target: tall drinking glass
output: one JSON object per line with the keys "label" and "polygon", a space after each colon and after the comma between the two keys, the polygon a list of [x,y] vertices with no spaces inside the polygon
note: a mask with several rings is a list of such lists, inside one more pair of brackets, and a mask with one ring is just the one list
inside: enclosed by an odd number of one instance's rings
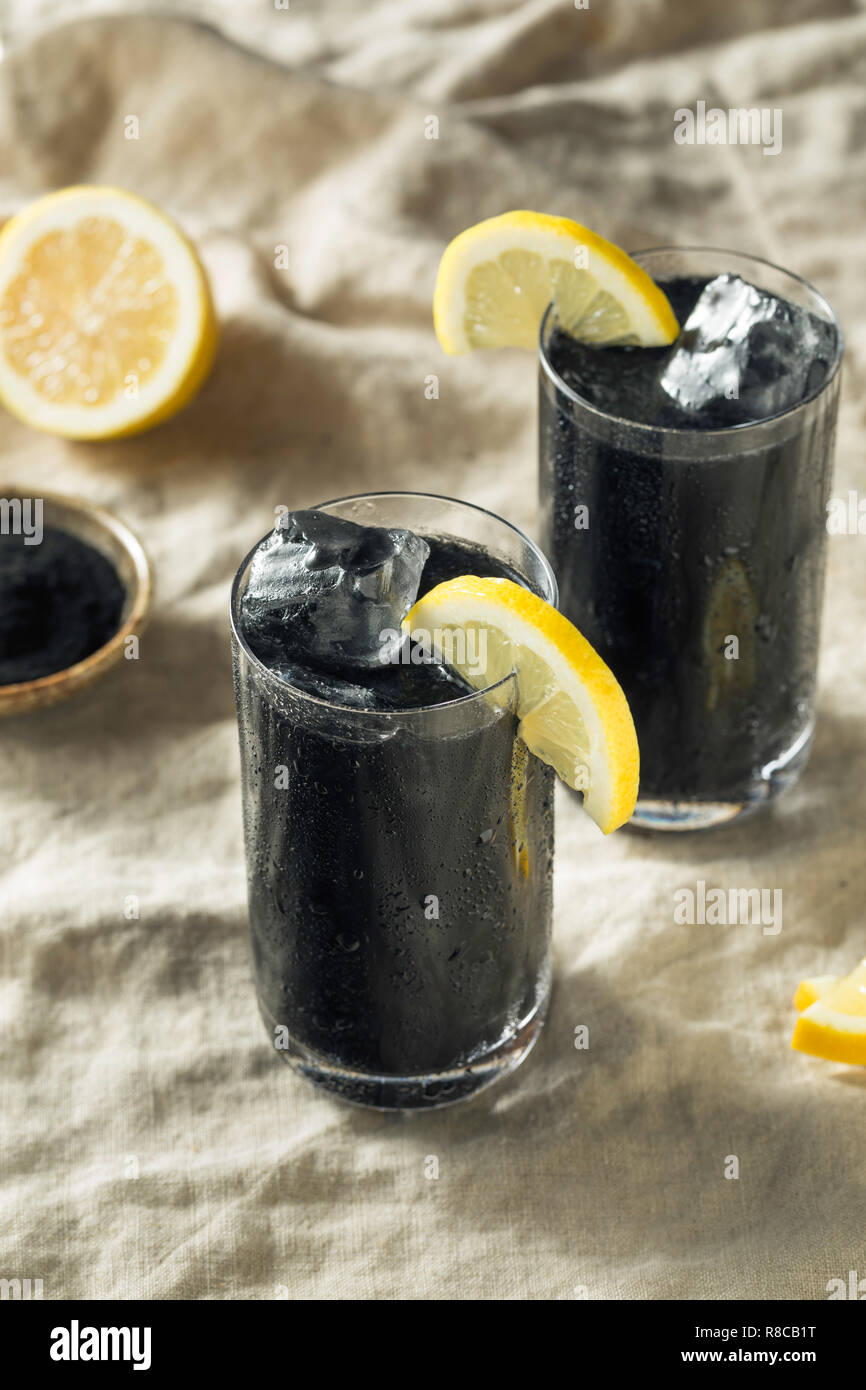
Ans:
{"label": "tall drinking glass", "polygon": [[[543,1023],[550,987],[554,774],[517,739],[515,679],[511,674],[491,687],[441,703],[404,708],[347,708],[294,686],[258,660],[244,632],[241,605],[253,551],[235,576],[231,608],[253,958],[260,1011],[274,1045],[284,1058],[314,1082],[349,1100],[384,1108],[426,1108],[462,1099],[512,1069],[527,1055]],[[390,493],[340,499],[318,509],[364,525],[408,528],[429,540],[432,558],[450,547],[482,548],[490,571],[515,577],[553,604],[558,597],[552,571],[540,551],[510,524],[476,506],[422,494]]]}
{"label": "tall drinking glass", "polygon": [[[540,338],[540,487],[543,544],[559,580],[562,612],[584,632],[622,684],[635,720],[641,755],[641,788],[633,824],[656,829],[693,829],[714,826],[777,795],[800,776],[811,746],[826,544],[826,526],[842,349],[840,328],[826,300],[805,281],[758,259],[710,249],[657,249],[634,257],[668,293],[727,273],[813,316],[828,345],[826,359],[807,368],[795,405],[751,419],[745,401],[734,425],[709,429],[675,414],[676,426],[664,423],[664,408],[636,419],[634,373],[656,349],[576,349],[567,342],[548,309]],[[773,325],[761,329],[764,353],[771,351]]]}

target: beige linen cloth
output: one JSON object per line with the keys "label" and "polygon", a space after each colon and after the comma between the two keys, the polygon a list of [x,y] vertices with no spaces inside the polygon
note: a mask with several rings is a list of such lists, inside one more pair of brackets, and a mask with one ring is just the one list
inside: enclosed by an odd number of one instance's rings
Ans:
{"label": "beige linen cloth", "polygon": [[[224,334],[214,374],[192,407],[169,424],[129,443],[74,444],[39,435],[0,415],[1,484],[72,491],[111,506],[139,531],[155,562],[158,594],[140,656],[67,705],[0,725],[2,1000],[0,1277],[42,1279],[44,1297],[230,1299],[824,1299],[830,1278],[866,1277],[863,1158],[865,1074],[790,1052],[792,990],[805,973],[847,971],[864,954],[864,536],[831,539],[816,745],[805,779],[769,815],[701,837],[601,836],[569,798],[558,802],[554,1006],[539,1047],[515,1077],[462,1108],[405,1118],[353,1110],[318,1094],[274,1057],[255,1009],[248,951],[238,765],[227,624],[229,582],[243,553],[271,525],[275,505],[304,506],[351,491],[416,488],[464,497],[535,528],[536,382],[532,356],[510,353],[446,360],[432,335],[430,301],[440,249],[462,226],[517,205],[570,214],[630,248],[671,242],[724,245],[770,257],[818,282],[844,318],[848,354],[834,493],[865,488],[862,439],[866,304],[863,268],[866,17],[862,5],[781,0],[736,4],[539,0],[202,5],[198,25],[165,15],[57,20],[89,6],[9,5],[0,151],[0,214],[49,188],[79,181],[124,184],[165,206],[198,242],[212,279]],[[674,110],[697,103],[781,108],[783,151],[674,144]],[[709,887],[782,889],[782,930],[676,924],[674,893],[703,879]],[[36,37],[21,30],[41,14],[53,28]],[[589,1026],[589,1050],[574,1049],[577,1026]],[[439,377],[439,399],[424,397],[429,374]]]}

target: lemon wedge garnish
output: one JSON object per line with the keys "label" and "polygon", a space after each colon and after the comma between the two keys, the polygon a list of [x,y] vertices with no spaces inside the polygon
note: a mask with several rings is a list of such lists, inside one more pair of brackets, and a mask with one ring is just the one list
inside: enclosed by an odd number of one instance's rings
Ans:
{"label": "lemon wedge garnish", "polygon": [[818,999],[827,993],[830,988],[838,982],[839,977],[827,974],[807,978],[800,982],[794,997],[793,1002],[798,1011],[802,1012]]}
{"label": "lemon wedge garnish", "polygon": [[434,325],[441,345],[448,354],[464,353],[478,348],[511,346],[535,349],[544,312],[553,300],[560,325],[576,339],[595,345],[663,346],[673,342],[679,331],[677,320],[663,291],[624,251],[572,220],[529,211],[514,211],[480,222],[461,233],[447,246],[440,264],[433,302]]}
{"label": "lemon wedge garnish", "polygon": [[821,976],[802,981],[794,1001],[802,1010],[796,1024],[791,1044],[794,1049],[830,1060],[844,1063],[866,1065],[866,959],[850,975],[842,977]]}
{"label": "lemon wedge garnish", "polygon": [[439,584],[415,604],[404,620],[403,629],[438,654],[475,689],[485,689],[512,672],[516,673],[518,732],[532,753],[551,766],[568,785],[584,792],[584,808],[606,834],[628,821],[635,807],[638,787],[639,756],[634,724],[626,699],[613,674],[583,636],[562,614],[541,598],[511,580],[463,576]]}
{"label": "lemon wedge garnish", "polygon": [[122,189],[79,185],[41,198],[10,220],[0,234],[0,400],[11,412],[33,427],[77,439],[115,438],[137,432],[171,416],[186,404],[202,383],[212,363],[218,336],[208,281],[192,245],[176,225],[155,206]]}

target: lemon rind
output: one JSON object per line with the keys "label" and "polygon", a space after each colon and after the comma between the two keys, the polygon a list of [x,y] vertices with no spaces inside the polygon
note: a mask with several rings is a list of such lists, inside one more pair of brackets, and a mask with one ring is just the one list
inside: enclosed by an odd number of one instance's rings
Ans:
{"label": "lemon rind", "polygon": [[818,999],[801,1014],[796,1023],[791,1043],[792,1049],[833,1061],[854,1065],[866,1065],[866,1017],[855,1015],[843,1014],[827,1006],[822,999]]}
{"label": "lemon rind", "polygon": [[[624,695],[617,679],[579,631],[551,605],[513,581],[460,577],[439,585],[417,603],[404,620],[404,628],[422,627],[432,629],[475,622],[498,626],[510,640],[537,653],[548,665],[558,688],[572,698],[590,739],[591,781],[584,793],[584,808],[606,834],[624,824],[634,811],[639,781],[639,754],[633,721]],[[517,710],[523,720],[534,712]],[[508,620],[496,624],[497,615]]]}

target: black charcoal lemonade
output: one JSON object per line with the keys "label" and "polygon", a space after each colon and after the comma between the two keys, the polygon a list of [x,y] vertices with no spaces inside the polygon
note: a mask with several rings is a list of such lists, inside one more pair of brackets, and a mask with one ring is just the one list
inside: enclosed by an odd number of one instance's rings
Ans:
{"label": "black charcoal lemonade", "polygon": [[806,761],[812,728],[841,338],[831,310],[810,287],[774,268],[725,253],[659,251],[637,258],[666,292],[682,328],[672,348],[592,347],[579,344],[558,328],[550,311],[542,332],[540,387],[540,484],[544,545],[556,572],[563,610],[609,664],[625,692],[634,717],[642,759],[636,823],[653,828],[699,828],[716,824],[773,796],[796,778]]}
{"label": "black charcoal lemonade", "polygon": [[474,507],[412,494],[390,494],[290,516],[253,553],[236,580],[233,617],[253,954],[260,1009],[276,1049],[314,1080],[348,1099],[387,1108],[425,1107],[463,1098],[517,1064],[528,1051],[542,1023],[549,990],[554,774],[518,740],[512,677],[486,693],[474,691],[423,648],[402,639],[399,622],[413,601],[444,580],[465,574],[513,579],[555,599],[553,579],[541,555],[513,528]]}

